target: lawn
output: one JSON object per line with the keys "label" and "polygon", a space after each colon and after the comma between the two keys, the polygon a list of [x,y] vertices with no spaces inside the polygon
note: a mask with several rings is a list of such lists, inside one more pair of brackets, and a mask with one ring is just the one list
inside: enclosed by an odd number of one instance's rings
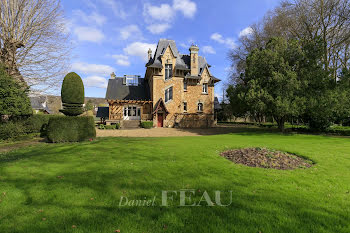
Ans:
{"label": "lawn", "polygon": [[[350,138],[304,135],[284,135],[269,133],[256,133],[252,132],[212,136],[167,138],[106,138],[90,142],[67,144],[39,144],[5,154],[0,155],[0,232],[28,232],[32,233],[49,232],[108,232],[136,233],[177,232],[235,232],[239,233],[314,232],[350,232]],[[219,156],[219,152],[227,149],[244,147],[266,147],[291,152],[308,158],[316,163],[312,168],[292,170],[274,170],[237,165]],[[214,190],[220,190],[224,193],[221,202],[228,202],[228,191],[232,191],[232,204],[228,206],[207,206],[205,202],[201,202],[201,206],[191,207],[180,207],[177,195],[168,207],[161,206],[161,198],[162,190],[179,190],[181,189],[194,189],[196,193],[193,199],[198,202],[205,190],[214,200]],[[118,206],[122,196],[135,200],[157,198],[153,207],[126,206]]]}

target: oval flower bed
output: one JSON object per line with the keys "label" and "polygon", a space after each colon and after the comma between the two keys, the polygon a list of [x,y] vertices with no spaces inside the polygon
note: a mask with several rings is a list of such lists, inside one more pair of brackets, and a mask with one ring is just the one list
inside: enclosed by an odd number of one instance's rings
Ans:
{"label": "oval flower bed", "polygon": [[247,166],[254,167],[269,168],[283,170],[290,170],[298,168],[308,168],[312,166],[313,162],[289,153],[265,148],[261,148],[257,147],[258,148],[248,148],[232,150],[225,151],[219,154],[223,157],[238,164],[242,164]]}

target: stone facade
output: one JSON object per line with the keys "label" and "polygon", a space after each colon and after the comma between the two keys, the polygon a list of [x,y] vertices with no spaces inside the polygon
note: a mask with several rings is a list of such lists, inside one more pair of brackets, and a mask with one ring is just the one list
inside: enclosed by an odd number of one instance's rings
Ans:
{"label": "stone facade", "polygon": [[[168,116],[163,115],[164,127],[182,127],[186,128],[191,127],[211,127],[214,123],[214,85],[211,81],[211,78],[208,65],[205,67],[198,80],[187,79],[185,76],[189,72],[193,77],[198,76],[198,47],[192,46],[190,50],[191,69],[187,71],[175,69],[176,58],[170,46],[168,46],[161,57],[161,62],[163,65],[168,64],[172,64],[172,72],[173,76],[166,80],[165,77],[165,68],[161,69],[151,67],[147,68],[145,79],[148,80],[151,91],[151,95],[154,105],[159,98],[165,99],[165,90],[171,87],[173,88],[173,98],[165,103],[166,107],[169,112]],[[154,114],[153,121],[156,128],[158,125],[158,114]],[[198,111],[198,104],[200,103],[204,106],[202,111]],[[207,92],[203,93],[203,84],[207,84]],[[183,105],[187,104],[187,110],[186,112]],[[183,87],[187,82],[187,90]]]}

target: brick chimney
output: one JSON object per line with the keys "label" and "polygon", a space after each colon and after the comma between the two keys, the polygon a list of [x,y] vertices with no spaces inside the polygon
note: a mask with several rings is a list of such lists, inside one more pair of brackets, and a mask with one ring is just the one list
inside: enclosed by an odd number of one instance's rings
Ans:
{"label": "brick chimney", "polygon": [[190,69],[191,67],[191,76],[198,76],[198,53],[199,49],[197,45],[192,44],[190,48],[189,48],[191,60],[190,65],[191,65]]}

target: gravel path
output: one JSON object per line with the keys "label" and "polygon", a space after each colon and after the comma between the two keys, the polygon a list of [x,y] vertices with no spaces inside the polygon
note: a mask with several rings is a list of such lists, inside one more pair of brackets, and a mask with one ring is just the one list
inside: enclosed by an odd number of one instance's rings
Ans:
{"label": "gravel path", "polygon": [[105,130],[101,130],[97,129],[97,137],[161,137],[184,136],[195,136],[212,135],[232,133],[236,133],[240,132],[247,131],[247,126],[242,127],[233,125],[222,125],[216,127],[204,129],[188,129],[166,128],[159,128],[145,129],[141,128],[135,129]]}

